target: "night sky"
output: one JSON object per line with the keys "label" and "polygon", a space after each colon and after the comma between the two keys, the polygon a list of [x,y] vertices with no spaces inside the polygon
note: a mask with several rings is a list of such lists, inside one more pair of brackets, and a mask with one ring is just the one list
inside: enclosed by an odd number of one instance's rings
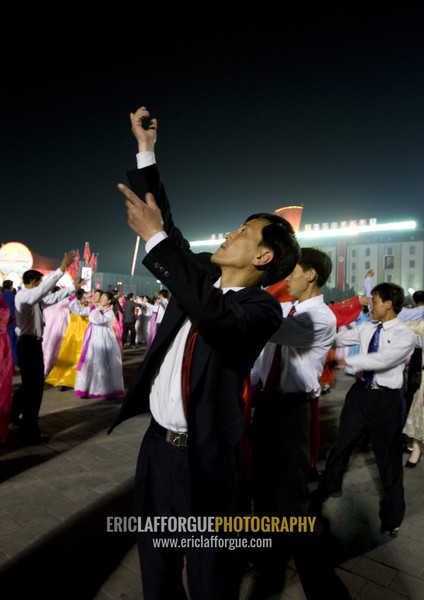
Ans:
{"label": "night sky", "polygon": [[[352,10],[341,14],[332,9],[288,11],[228,18],[213,4],[214,15],[180,14],[178,19],[155,17],[142,4],[136,13],[109,14],[107,26],[95,20],[55,18],[54,25],[39,25],[24,32],[19,21],[11,25],[14,42],[2,41],[0,180],[0,244],[20,240],[38,254],[59,259],[65,250],[78,247],[82,254],[85,240],[98,255],[98,271],[130,273],[135,237],[127,225],[125,204],[115,184],[126,181],[126,171],[135,168],[136,143],[130,131],[129,113],[144,103],[158,119],[157,159],[177,223],[190,241],[235,229],[252,212],[273,210],[286,205],[304,205],[302,224],[375,217],[380,222],[415,219],[423,226],[424,55],[422,11],[407,8],[416,4],[400,3],[397,12],[382,3],[374,15],[352,3]],[[135,274],[143,274],[140,263]]]}

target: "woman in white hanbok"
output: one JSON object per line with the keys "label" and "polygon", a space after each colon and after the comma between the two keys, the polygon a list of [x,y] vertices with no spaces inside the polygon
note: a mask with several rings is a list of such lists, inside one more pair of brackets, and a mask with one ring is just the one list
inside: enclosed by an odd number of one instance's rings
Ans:
{"label": "woman in white hanbok", "polygon": [[105,292],[101,294],[100,305],[89,314],[89,324],[86,330],[80,359],[78,364],[75,385],[75,395],[84,398],[110,398],[121,397],[125,395],[122,364],[122,351],[119,341],[119,325],[113,307],[114,298],[112,292]]}

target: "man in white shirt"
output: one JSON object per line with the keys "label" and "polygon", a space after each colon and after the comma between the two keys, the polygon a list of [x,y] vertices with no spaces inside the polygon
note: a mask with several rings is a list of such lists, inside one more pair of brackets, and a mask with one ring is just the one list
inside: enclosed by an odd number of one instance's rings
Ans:
{"label": "man in white shirt", "polygon": [[420,290],[414,292],[412,298],[414,303],[414,307],[403,307],[398,316],[399,319],[405,322],[410,321],[420,320],[424,318],[424,291]]}
{"label": "man in white shirt", "polygon": [[158,329],[162,321],[167,307],[169,302],[169,295],[168,290],[160,290],[158,293],[156,302],[157,306],[157,310],[156,325]]}
{"label": "man in white shirt", "polygon": [[21,385],[14,393],[11,417],[11,422],[19,424],[21,431],[21,439],[24,444],[34,444],[48,441],[48,437],[41,434],[38,422],[38,417],[44,390],[44,365],[42,343],[44,329],[43,308],[56,303],[72,294],[76,288],[83,284],[84,280],[79,279],[74,286],[64,288],[54,293],[50,293],[55,284],[62,278],[66,270],[75,260],[76,251],[70,251],[65,254],[59,267],[56,271],[44,277],[42,273],[33,269],[26,271],[23,275],[23,288],[17,292],[15,299],[16,318],[17,350],[21,379]]}
{"label": "man in white shirt", "polygon": [[350,366],[354,371],[357,379],[348,392],[340,417],[339,428],[333,445],[326,462],[325,470],[313,495],[313,510],[318,513],[327,497],[341,492],[344,473],[353,450],[366,433],[370,438],[384,491],[379,513],[382,531],[396,536],[405,513],[402,455],[402,432],[405,408],[403,391],[405,365],[415,346],[415,334],[398,317],[404,301],[404,293],[401,287],[392,283],[380,283],[372,290],[372,312],[373,322],[360,324],[337,334],[336,343],[339,347],[360,344],[360,353],[337,361],[340,367]]}
{"label": "man in white shirt", "polygon": [[372,292],[372,290],[374,286],[374,281],[373,277],[375,276],[375,270],[371,269],[367,271],[367,272],[364,279],[364,295],[369,298],[371,298]]}
{"label": "man in white shirt", "polygon": [[[336,336],[336,317],[324,301],[321,289],[331,275],[332,263],[328,255],[317,248],[301,248],[301,256],[294,270],[286,279],[288,293],[297,301],[282,303],[283,320],[279,329],[272,336],[252,369],[252,383],[258,385],[255,395],[255,409],[252,425],[254,513],[263,516],[268,515],[291,516],[308,515],[309,493],[307,484],[310,472],[310,447],[311,399],[320,396],[320,379],[326,358]],[[258,552],[254,561],[257,578],[252,600],[280,591],[284,582],[285,563],[292,554],[307,598],[325,597],[350,598],[348,591],[335,572],[321,524],[317,523],[313,533],[278,534],[274,536],[272,548]]]}

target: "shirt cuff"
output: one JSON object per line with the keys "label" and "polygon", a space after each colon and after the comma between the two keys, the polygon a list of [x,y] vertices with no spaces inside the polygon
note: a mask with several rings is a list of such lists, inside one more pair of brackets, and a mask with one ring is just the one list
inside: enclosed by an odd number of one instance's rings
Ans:
{"label": "shirt cuff", "polygon": [[136,154],[137,164],[137,168],[139,169],[150,166],[156,163],[155,157],[155,153],[151,151],[143,151]]}
{"label": "shirt cuff", "polygon": [[146,243],[145,246],[146,253],[149,253],[155,246],[168,237],[168,236],[165,231],[160,231],[152,236]]}

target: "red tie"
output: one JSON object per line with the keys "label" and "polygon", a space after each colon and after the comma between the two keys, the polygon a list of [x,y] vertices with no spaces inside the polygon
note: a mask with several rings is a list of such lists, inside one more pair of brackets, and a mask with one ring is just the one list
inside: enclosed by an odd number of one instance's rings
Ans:
{"label": "red tie", "polygon": [[291,317],[295,314],[296,310],[296,306],[294,305],[293,304],[286,318]]}
{"label": "red tie", "polygon": [[[267,398],[275,388],[277,383],[280,369],[281,357],[281,344],[276,344],[273,358],[268,376],[265,384],[263,390],[263,395]],[[294,304],[290,310],[286,318],[292,317],[296,313],[296,308]]]}
{"label": "red tie", "polygon": [[187,419],[188,409],[188,404],[190,392],[190,374],[192,357],[195,344],[198,333],[192,325],[190,328],[186,341],[183,356],[181,375],[182,396],[184,413]]}

